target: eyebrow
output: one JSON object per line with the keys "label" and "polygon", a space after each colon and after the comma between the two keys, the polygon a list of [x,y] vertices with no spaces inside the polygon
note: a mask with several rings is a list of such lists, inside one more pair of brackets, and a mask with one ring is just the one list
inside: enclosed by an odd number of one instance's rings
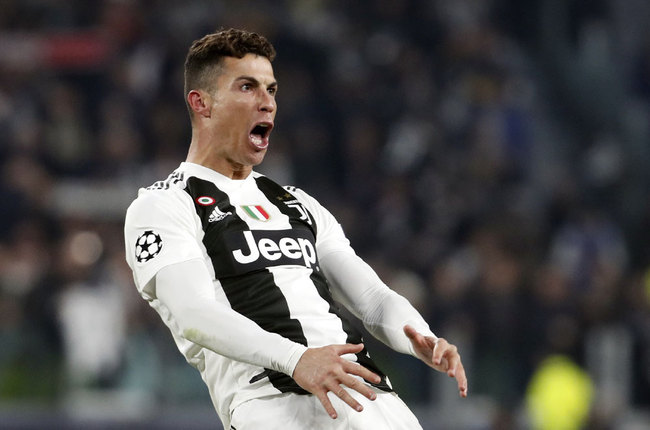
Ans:
{"label": "eyebrow", "polygon": [[[235,81],[242,81],[242,80],[250,82],[256,86],[260,86],[260,81],[255,78],[251,76],[242,75],[235,79]],[[277,81],[272,81],[266,88],[277,87],[278,85]]]}

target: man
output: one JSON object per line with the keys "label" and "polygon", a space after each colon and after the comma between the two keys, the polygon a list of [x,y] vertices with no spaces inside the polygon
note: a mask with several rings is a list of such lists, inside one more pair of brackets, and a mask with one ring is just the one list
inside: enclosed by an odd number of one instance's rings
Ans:
{"label": "man", "polygon": [[435,336],[415,309],[380,280],[372,269],[355,254],[338,223],[316,200],[298,188],[280,186],[252,169],[263,161],[275,121],[277,84],[273,72],[274,47],[263,37],[254,33],[231,29],[208,35],[192,44],[185,62],[185,93],[192,126],[192,137],[186,161],[166,179],[142,190],[128,210],[125,223],[126,257],[141,296],[159,313],[188,362],[200,371],[225,429],[304,429],[327,428],[356,429],[421,429],[416,418],[391,389],[389,381],[371,360],[356,329],[341,314],[339,302],[364,322],[369,332],[396,350],[418,357],[430,366],[457,379],[460,395],[467,396],[467,379],[456,347]]}

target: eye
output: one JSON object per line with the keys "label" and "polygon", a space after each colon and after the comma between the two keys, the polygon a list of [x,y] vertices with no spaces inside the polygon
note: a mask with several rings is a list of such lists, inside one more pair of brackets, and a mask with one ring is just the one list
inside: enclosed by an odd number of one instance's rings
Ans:
{"label": "eye", "polygon": [[273,96],[275,96],[277,92],[277,88],[275,87],[272,87],[268,88],[268,93]]}
{"label": "eye", "polygon": [[250,91],[252,89],[252,85],[249,83],[246,83],[242,84],[241,87],[240,87],[242,91]]}

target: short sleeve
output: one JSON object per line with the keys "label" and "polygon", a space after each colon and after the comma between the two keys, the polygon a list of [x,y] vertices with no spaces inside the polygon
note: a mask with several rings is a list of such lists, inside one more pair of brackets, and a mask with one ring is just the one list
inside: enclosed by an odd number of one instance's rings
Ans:
{"label": "short sleeve", "polygon": [[200,240],[201,227],[190,198],[184,195],[182,190],[164,190],[142,191],[140,195],[131,205],[127,211],[125,222],[125,238],[126,260],[133,272],[134,280],[139,291],[144,297],[150,299],[155,298],[155,291],[150,287],[150,282],[162,267],[196,258],[204,258]]}

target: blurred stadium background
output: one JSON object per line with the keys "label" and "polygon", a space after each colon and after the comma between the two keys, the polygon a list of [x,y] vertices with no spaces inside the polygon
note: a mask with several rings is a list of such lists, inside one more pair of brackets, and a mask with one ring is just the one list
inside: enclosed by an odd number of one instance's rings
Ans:
{"label": "blurred stadium background", "polygon": [[138,296],[123,258],[123,213],[138,189],[164,177],[184,158],[189,139],[189,124],[182,95],[182,62],[191,40],[219,27],[239,26],[265,34],[279,50],[274,66],[280,83],[278,122],[262,172],[315,194],[340,220],[359,254],[368,259],[388,284],[405,295],[425,314],[436,332],[460,345],[470,378],[470,398],[460,401],[452,381],[371,341],[374,354],[403,398],[413,406],[426,429],[650,429],[650,87],[650,3],[644,0],[404,0],[330,1],[0,0],[0,408],[0,428],[220,428],[199,375],[185,363],[156,314]]}

